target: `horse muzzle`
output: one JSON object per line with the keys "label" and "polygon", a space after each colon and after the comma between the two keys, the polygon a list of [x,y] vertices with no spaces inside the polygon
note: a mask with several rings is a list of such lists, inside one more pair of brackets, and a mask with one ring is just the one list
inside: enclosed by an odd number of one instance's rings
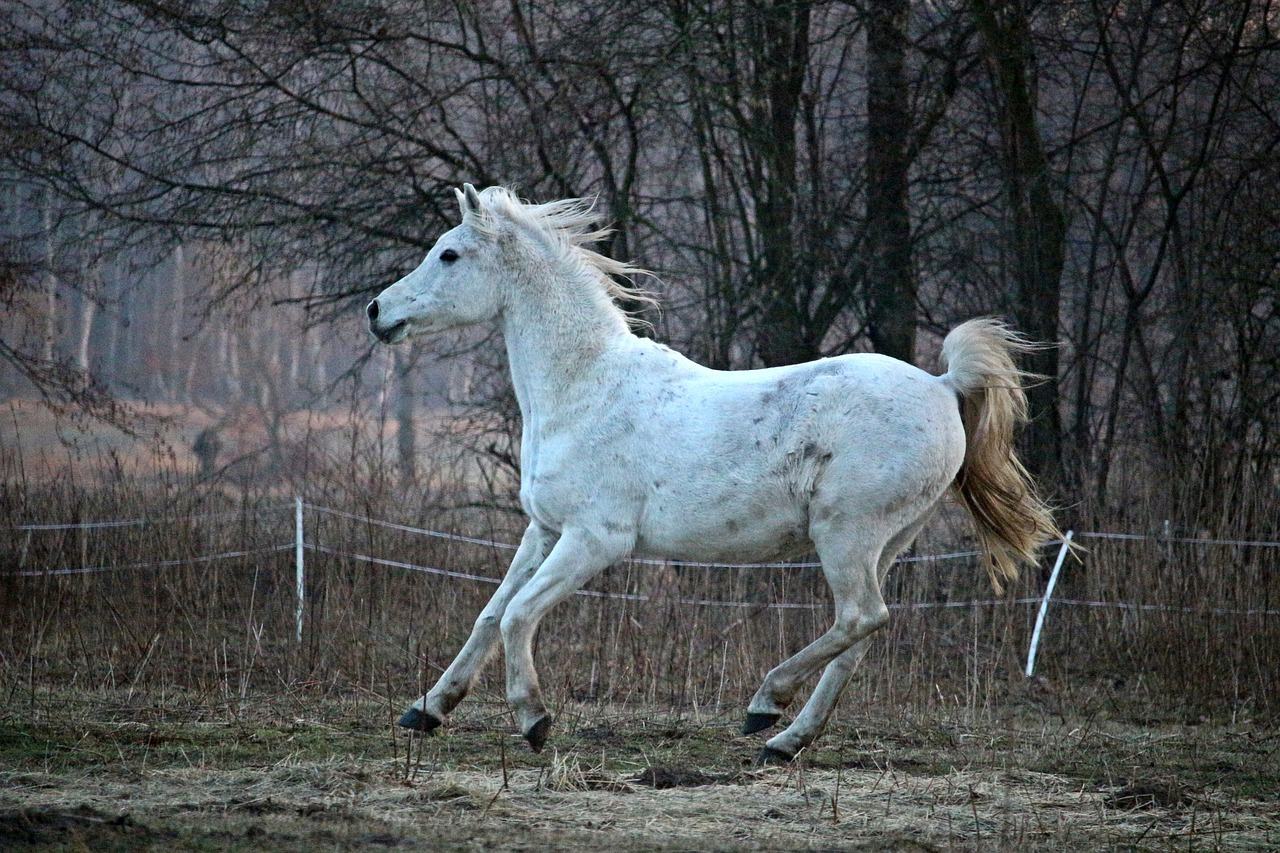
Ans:
{"label": "horse muzzle", "polygon": [[393,345],[402,341],[408,336],[408,324],[406,320],[401,320],[392,324],[384,326],[376,322],[370,322],[370,329],[373,335],[384,344]]}
{"label": "horse muzzle", "polygon": [[377,298],[367,305],[366,311],[369,321],[369,327],[372,334],[380,341],[385,344],[396,344],[403,340],[408,335],[408,323],[406,319],[390,322],[383,316]]}

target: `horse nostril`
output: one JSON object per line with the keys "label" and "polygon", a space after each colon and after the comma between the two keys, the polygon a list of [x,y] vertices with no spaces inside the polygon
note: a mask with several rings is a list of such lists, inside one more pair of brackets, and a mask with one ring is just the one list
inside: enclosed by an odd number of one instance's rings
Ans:
{"label": "horse nostril", "polygon": [[367,309],[367,314],[370,321],[376,320],[379,314],[379,306],[377,300],[375,299],[368,304]]}

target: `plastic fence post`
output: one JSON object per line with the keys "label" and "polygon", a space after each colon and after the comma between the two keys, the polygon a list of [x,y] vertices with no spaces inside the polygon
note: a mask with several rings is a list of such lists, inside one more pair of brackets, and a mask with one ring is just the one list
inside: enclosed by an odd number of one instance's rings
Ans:
{"label": "plastic fence post", "polygon": [[296,575],[296,641],[301,644],[303,636],[303,630],[305,599],[305,578],[303,517],[304,505],[302,497],[295,497],[295,553]]}
{"label": "plastic fence post", "polygon": [[1025,673],[1026,677],[1030,678],[1033,674],[1038,647],[1050,600],[1069,549],[1075,531],[1068,530],[1065,535],[1059,551],[1042,599],[1030,643]]}

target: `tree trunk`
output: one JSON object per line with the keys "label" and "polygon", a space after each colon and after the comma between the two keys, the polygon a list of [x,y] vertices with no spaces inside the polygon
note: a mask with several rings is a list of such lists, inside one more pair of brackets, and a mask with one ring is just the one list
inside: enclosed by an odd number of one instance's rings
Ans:
{"label": "tree trunk", "polygon": [[1003,160],[1003,177],[1011,215],[1017,326],[1030,338],[1050,345],[1027,356],[1025,367],[1044,378],[1027,392],[1032,421],[1024,442],[1027,464],[1048,492],[1063,484],[1061,417],[1059,410],[1059,371],[1058,330],[1060,283],[1064,264],[1065,214],[1052,193],[1050,172],[1036,117],[1036,95],[1026,62],[1031,51],[1029,26],[1021,8],[1016,2],[973,0],[973,11],[994,71]]}
{"label": "tree trunk", "polygon": [[870,339],[876,351],[912,363],[914,356],[916,324],[916,285],[912,271],[911,230],[908,208],[909,132],[908,88],[905,73],[907,0],[870,0],[867,7],[867,248],[868,263],[867,302]]}
{"label": "tree trunk", "polygon": [[56,255],[55,238],[55,227],[52,206],[52,192],[46,190],[43,196],[42,208],[45,252],[45,267],[43,281],[45,312],[41,352],[41,359],[46,365],[53,361],[57,334],[57,304],[58,280],[55,270]]}
{"label": "tree trunk", "polygon": [[81,297],[81,309],[79,335],[76,351],[75,364],[86,384],[90,373],[90,345],[98,306],[97,299],[99,287],[100,269],[95,265],[90,269],[83,286]]}
{"label": "tree trunk", "polygon": [[229,327],[222,331],[220,346],[220,360],[222,364],[221,371],[227,399],[226,403],[228,407],[239,406],[245,402],[246,390],[241,378],[239,351],[239,338]]}
{"label": "tree trunk", "polygon": [[173,249],[173,275],[171,289],[171,313],[168,346],[170,355],[165,364],[166,382],[171,402],[190,402],[181,398],[185,384],[179,381],[180,371],[179,365],[190,356],[189,341],[185,341],[183,336],[185,321],[188,268],[184,246],[180,243]]}
{"label": "tree trunk", "polygon": [[749,133],[754,139],[761,171],[757,207],[761,260],[758,272],[763,314],[757,344],[760,357],[768,367],[812,360],[819,355],[817,342],[810,339],[797,292],[797,267],[794,246],[797,158],[796,126],[809,56],[810,4],[796,0],[768,0],[755,7],[760,43],[757,64],[758,95],[763,104]]}
{"label": "tree trunk", "polygon": [[403,348],[395,350],[395,361],[396,393],[395,408],[398,464],[401,482],[406,487],[414,483],[417,477],[416,458],[416,422],[415,415],[417,390],[412,380],[413,359],[410,352]]}
{"label": "tree trunk", "polygon": [[130,323],[133,289],[125,282],[118,282],[116,286],[118,293],[114,298],[117,310],[107,317],[106,341],[102,345],[98,379],[118,393],[122,390],[132,392],[132,385],[135,378],[128,369],[126,360],[121,355],[126,337],[127,327]]}

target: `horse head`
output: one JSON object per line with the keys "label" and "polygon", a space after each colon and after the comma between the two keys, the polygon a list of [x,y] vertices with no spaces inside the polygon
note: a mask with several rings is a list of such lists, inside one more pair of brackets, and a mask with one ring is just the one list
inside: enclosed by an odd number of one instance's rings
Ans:
{"label": "horse head", "polygon": [[465,184],[462,190],[455,190],[462,214],[462,222],[441,236],[417,268],[387,288],[366,307],[371,333],[385,344],[396,344],[415,334],[437,332],[492,320],[501,312],[500,297],[493,263],[494,225],[501,215],[501,207],[489,191],[479,194],[471,184]]}

